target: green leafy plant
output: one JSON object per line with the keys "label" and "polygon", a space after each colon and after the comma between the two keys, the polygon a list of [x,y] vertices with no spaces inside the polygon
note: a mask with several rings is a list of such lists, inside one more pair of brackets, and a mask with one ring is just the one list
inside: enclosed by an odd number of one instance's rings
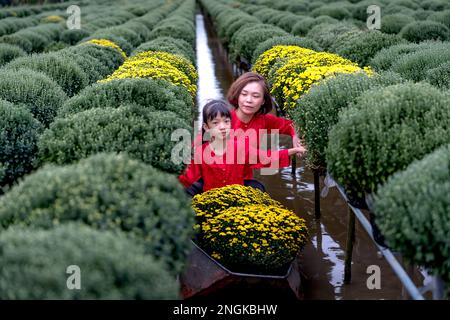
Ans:
{"label": "green leafy plant", "polygon": [[375,196],[374,207],[378,224],[388,243],[393,249],[400,252],[405,258],[411,262],[429,269],[433,274],[441,276],[446,283],[450,281],[450,248],[449,237],[450,205],[448,198],[450,191],[450,144],[448,144],[421,159],[410,164],[406,169],[391,176],[384,185],[380,187]]}
{"label": "green leafy plant", "polygon": [[337,123],[339,112],[349,107],[363,92],[372,88],[391,85],[402,82],[402,78],[397,74],[388,72],[381,75],[377,74],[370,76],[364,73],[344,74],[339,74],[314,86],[298,100],[296,108],[289,109],[288,113],[295,123],[300,132],[302,132],[307,148],[306,161],[311,168],[324,171],[327,167],[325,153],[328,143],[329,138],[328,134],[331,127]]}
{"label": "green leafy plant", "polygon": [[419,159],[440,146],[449,142],[450,132],[450,108],[448,108],[448,98],[441,91],[426,83],[405,83],[367,91],[359,97],[354,105],[340,114],[338,123],[330,131],[326,158],[329,171],[337,182],[347,188],[357,191],[359,196],[376,191],[378,187],[386,181],[389,176],[398,171],[404,169],[413,161]]}
{"label": "green leafy plant", "polygon": [[43,54],[39,54],[18,58],[6,65],[4,68],[13,70],[28,69],[43,73],[60,85],[69,97],[74,95],[87,85],[87,76],[80,67],[71,60],[63,57],[57,53],[45,53]]}
{"label": "green leafy plant", "polygon": [[441,23],[432,21],[420,21],[416,22],[413,22],[403,27],[399,34],[400,36],[409,41],[417,43],[426,40],[440,40],[445,41],[449,39],[450,35],[450,31],[448,27]]}
{"label": "green leafy plant", "polygon": [[[168,273],[164,264],[156,260],[150,255],[146,254],[142,245],[126,237],[124,233],[105,231],[98,231],[79,224],[71,223],[61,225],[49,230],[42,230],[12,227],[0,234],[0,263],[2,267],[0,271],[0,299],[127,299],[178,299],[178,285],[173,277]],[[69,265],[74,265],[80,268],[81,286],[80,290],[69,290],[66,270],[73,270],[68,269]]]}
{"label": "green leafy plant", "polygon": [[6,229],[14,225],[24,225],[39,228],[50,228],[71,221],[76,221],[90,226],[95,229],[101,230],[124,231],[131,237],[145,245],[146,252],[166,263],[172,274],[180,272],[190,249],[190,241],[194,217],[184,190],[175,177],[160,171],[139,161],[132,159],[125,155],[109,154],[98,154],[71,165],[61,166],[48,165],[29,175],[0,198],[0,228]]}
{"label": "green leafy plant", "polygon": [[39,157],[42,162],[53,162],[59,164],[71,163],[99,152],[125,152],[134,158],[168,172],[180,174],[184,167],[184,163],[177,163],[171,160],[172,150],[177,143],[171,140],[171,135],[174,131],[183,129],[188,132],[192,131],[191,126],[172,112],[166,111],[151,111],[138,105],[129,105],[116,108],[95,108],[84,111],[65,118],[57,118],[42,135],[39,144]]}
{"label": "green leafy plant", "polygon": [[30,110],[34,117],[47,127],[52,122],[63,102],[68,98],[59,85],[44,74],[30,70],[22,69],[24,70],[2,70],[2,76],[0,79],[0,99],[6,100],[16,104],[23,104]]}
{"label": "green leafy plant", "polygon": [[0,100],[0,146],[0,163],[2,173],[0,179],[0,187],[11,184],[24,175],[32,171],[35,167],[37,156],[37,143],[39,135],[43,129],[41,125],[26,108],[16,106],[6,101]]}
{"label": "green leafy plant", "polygon": [[115,80],[103,83],[97,83],[87,87],[77,95],[66,101],[59,112],[59,116],[65,117],[71,114],[94,108],[115,108],[127,103],[136,104],[140,105],[144,108],[151,110],[171,111],[180,115],[180,117],[190,123],[193,119],[194,107],[190,96],[186,89],[180,86],[176,86],[166,81],[157,79],[145,78],[132,78]]}

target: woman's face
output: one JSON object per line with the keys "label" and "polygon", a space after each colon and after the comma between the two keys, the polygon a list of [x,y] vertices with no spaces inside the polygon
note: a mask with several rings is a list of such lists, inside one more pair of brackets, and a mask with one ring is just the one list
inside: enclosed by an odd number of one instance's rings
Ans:
{"label": "woman's face", "polygon": [[260,83],[256,82],[250,82],[243,88],[239,96],[238,100],[238,104],[239,108],[243,113],[247,115],[252,116],[258,112],[264,103],[264,92],[262,87]]}

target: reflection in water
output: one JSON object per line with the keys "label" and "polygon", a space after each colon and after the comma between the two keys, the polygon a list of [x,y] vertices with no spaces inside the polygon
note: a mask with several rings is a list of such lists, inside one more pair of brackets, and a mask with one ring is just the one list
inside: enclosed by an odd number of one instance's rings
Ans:
{"label": "reflection in water", "polygon": [[309,191],[313,192],[314,190],[314,183],[309,183],[305,181],[302,179],[302,175],[304,172],[304,167],[297,168],[295,177],[292,176],[292,171],[291,167],[289,167],[281,169],[281,178],[285,183],[284,185],[286,189],[294,189],[291,191],[302,192]]}
{"label": "reflection in water", "polygon": [[205,103],[210,99],[219,99],[223,98],[223,95],[216,77],[215,72],[214,64],[211,51],[208,42],[208,37],[206,32],[204,20],[202,15],[196,15],[196,49],[197,51],[196,56],[198,64],[197,68],[199,76],[198,79],[198,84],[197,101],[199,108],[199,123],[198,124],[200,130],[202,121],[202,115],[201,110]]}
{"label": "reflection in water", "polygon": [[344,261],[345,253],[340,247],[326,231],[324,225],[320,223],[320,232],[317,232],[317,235],[320,235],[320,242],[315,235],[311,240],[311,241],[316,250],[324,255],[323,259],[328,261],[332,263],[333,265],[328,275],[330,280],[330,284],[334,287],[336,299],[340,299],[341,297],[343,281],[342,282],[344,271]]}

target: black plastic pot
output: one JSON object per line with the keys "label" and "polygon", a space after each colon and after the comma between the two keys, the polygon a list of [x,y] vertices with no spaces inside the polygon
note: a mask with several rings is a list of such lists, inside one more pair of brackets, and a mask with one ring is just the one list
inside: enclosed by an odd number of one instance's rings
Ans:
{"label": "black plastic pot", "polygon": [[263,285],[267,287],[280,288],[289,288],[294,294],[297,299],[303,299],[302,281],[297,259],[293,259],[284,275],[267,275],[233,272],[222,265],[209,255],[193,242],[193,249],[188,258],[187,268],[180,277],[181,290],[181,294],[184,299],[195,297],[204,297],[214,293],[234,284],[240,283],[244,283],[249,287]]}
{"label": "black plastic pot", "polygon": [[385,248],[389,248],[385,242],[385,238],[381,232],[377,224],[376,223],[376,216],[373,210],[373,196],[372,194],[368,194],[366,193],[365,197],[365,201],[368,207],[369,213],[369,221],[371,225],[372,229],[372,235],[376,243],[381,246]]}
{"label": "black plastic pot", "polygon": [[365,198],[361,197],[356,195],[356,192],[349,190],[345,190],[347,198],[349,204],[356,208],[364,210],[368,210],[368,206],[366,202]]}
{"label": "black plastic pot", "polygon": [[381,232],[378,226],[375,221],[376,220],[376,216],[375,215],[373,212],[369,211],[369,221],[371,225],[372,229],[372,235],[376,243],[381,246],[385,248],[389,248],[385,242],[385,238],[383,234]]}

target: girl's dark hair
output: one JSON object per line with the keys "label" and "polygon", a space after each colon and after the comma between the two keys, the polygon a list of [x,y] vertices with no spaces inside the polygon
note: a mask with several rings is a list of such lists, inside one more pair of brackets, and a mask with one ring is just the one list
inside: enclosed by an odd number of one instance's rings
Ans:
{"label": "girl's dark hair", "polygon": [[263,76],[259,74],[252,72],[246,72],[233,82],[227,93],[227,100],[234,108],[238,109],[238,99],[240,94],[243,89],[247,84],[252,82],[256,82],[260,84],[263,90],[264,102],[257,114],[266,114],[270,112],[273,108],[273,103],[272,99],[267,82]]}
{"label": "girl's dark hair", "polygon": [[[205,105],[202,112],[203,124],[207,124],[207,120],[208,121],[215,119],[218,115],[231,119],[231,108],[229,104],[225,101],[223,100],[209,100]],[[202,141],[203,143],[209,141],[204,139],[205,133],[203,126],[202,127]]]}

